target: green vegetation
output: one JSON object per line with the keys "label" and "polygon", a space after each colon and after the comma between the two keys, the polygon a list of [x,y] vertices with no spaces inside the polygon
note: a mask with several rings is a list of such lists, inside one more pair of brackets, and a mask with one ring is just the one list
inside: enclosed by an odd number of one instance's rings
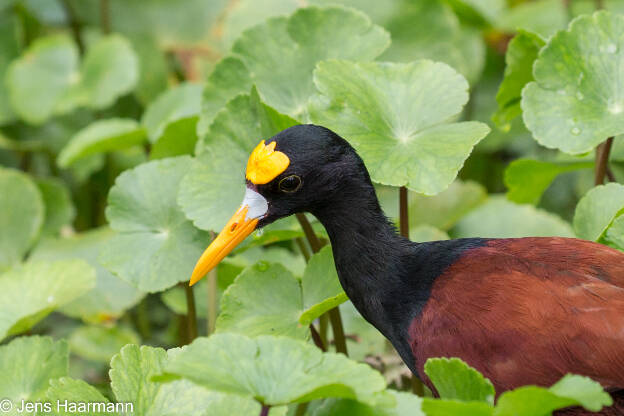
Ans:
{"label": "green vegetation", "polygon": [[338,281],[325,229],[305,214],[282,220],[251,236],[197,286],[186,285],[196,260],[241,201],[246,160],[259,141],[297,123],[323,124],[349,140],[366,163],[386,214],[415,241],[468,237],[576,236],[624,250],[624,185],[624,99],[620,63],[624,56],[624,9],[619,1],[564,0],[387,0],[382,7],[378,0],[5,0],[0,3],[0,395],[14,403],[7,415],[16,415],[21,400],[47,402],[132,403],[135,415],[163,416],[276,415],[369,415],[373,416],[440,415],[541,416],[571,405],[597,411],[612,401],[596,381],[570,374],[551,387],[528,386],[496,393],[490,381],[455,357],[429,359],[424,369],[441,397],[433,398],[429,390],[412,395],[412,376],[383,337],[355,311]]}

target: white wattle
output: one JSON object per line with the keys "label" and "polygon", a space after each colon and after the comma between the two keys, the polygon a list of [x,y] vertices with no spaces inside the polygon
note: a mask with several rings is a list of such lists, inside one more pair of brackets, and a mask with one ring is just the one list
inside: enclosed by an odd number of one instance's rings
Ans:
{"label": "white wattle", "polygon": [[246,215],[246,219],[253,219],[263,217],[267,213],[268,209],[268,203],[266,199],[261,195],[250,188],[246,188],[246,192],[243,200],[241,206],[242,207],[248,206],[248,211]]}

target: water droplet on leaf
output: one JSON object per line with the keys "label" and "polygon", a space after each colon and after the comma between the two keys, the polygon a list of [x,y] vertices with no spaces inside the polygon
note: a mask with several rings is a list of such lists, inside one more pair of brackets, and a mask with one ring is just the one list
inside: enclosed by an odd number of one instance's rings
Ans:
{"label": "water droplet on leaf", "polygon": [[268,263],[264,261],[261,261],[256,264],[256,268],[257,270],[262,272],[267,270],[269,267],[269,263]]}
{"label": "water droplet on leaf", "polygon": [[582,132],[581,131],[578,127],[575,127],[571,129],[571,133],[574,135],[578,135]]}
{"label": "water droplet on leaf", "polygon": [[624,109],[624,107],[621,102],[617,101],[613,99],[609,99],[607,105],[608,103],[608,111],[613,114],[617,114],[621,113]]}
{"label": "water droplet on leaf", "polygon": [[579,90],[576,94],[576,98],[579,100],[583,100],[584,98],[584,96]]}
{"label": "water droplet on leaf", "polygon": [[264,231],[264,229],[262,228],[259,229],[255,231],[255,236],[259,238],[260,237],[263,235]]}

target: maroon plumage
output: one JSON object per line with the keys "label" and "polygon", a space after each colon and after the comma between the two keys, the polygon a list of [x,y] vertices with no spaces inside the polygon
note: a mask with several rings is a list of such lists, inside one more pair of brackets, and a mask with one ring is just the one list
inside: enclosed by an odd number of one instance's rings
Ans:
{"label": "maroon plumage", "polygon": [[576,239],[558,238],[491,239],[483,246],[467,250],[434,281],[429,299],[418,318],[414,319],[409,329],[410,343],[421,377],[427,380],[421,368],[428,358],[442,356],[459,357],[488,377],[500,392],[527,384],[551,385],[567,373],[587,375],[610,390],[624,389],[624,253],[596,243]]}

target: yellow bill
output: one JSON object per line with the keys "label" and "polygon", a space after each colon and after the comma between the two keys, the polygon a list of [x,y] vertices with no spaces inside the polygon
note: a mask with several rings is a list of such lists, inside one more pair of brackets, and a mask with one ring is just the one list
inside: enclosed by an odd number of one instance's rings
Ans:
{"label": "yellow bill", "polygon": [[248,212],[249,207],[243,205],[234,215],[215,239],[204,252],[195,266],[190,279],[190,287],[200,280],[211,270],[219,264],[221,260],[225,257],[254,230],[258,222],[257,218],[250,219],[246,217]]}
{"label": "yellow bill", "polygon": [[[199,281],[239,244],[250,234],[254,231],[260,219],[268,213],[268,203],[266,199],[253,189],[248,187],[241,206],[219,234],[202,255],[194,268],[190,281],[191,286]],[[252,153],[248,161],[246,173],[247,180],[256,185],[268,183],[284,171],[290,163],[289,158],[283,153],[275,150],[276,142],[272,142],[267,146],[263,139]]]}

